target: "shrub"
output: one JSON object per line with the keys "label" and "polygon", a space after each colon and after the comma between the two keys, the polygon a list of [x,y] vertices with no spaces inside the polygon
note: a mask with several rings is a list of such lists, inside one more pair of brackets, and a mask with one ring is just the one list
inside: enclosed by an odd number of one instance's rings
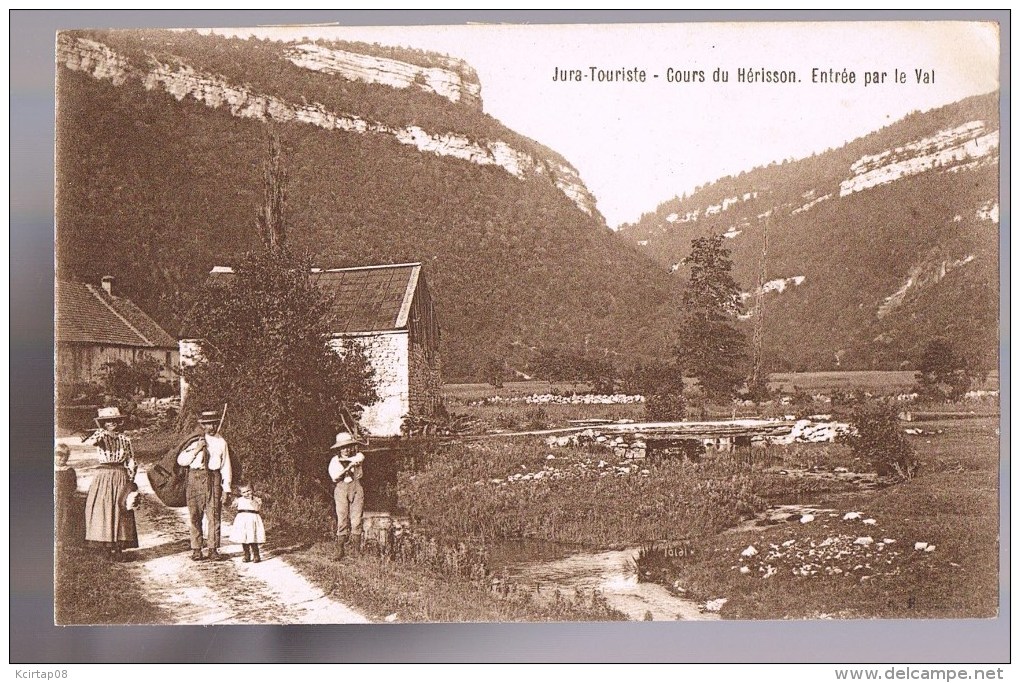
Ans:
{"label": "shrub", "polygon": [[921,465],[916,458],[912,447],[906,438],[899,423],[899,410],[895,403],[880,401],[860,401],[852,405],[846,417],[851,428],[850,433],[840,439],[851,446],[855,455],[872,464],[880,476],[894,475],[902,479],[909,479],[916,475]]}
{"label": "shrub", "polygon": [[683,395],[679,393],[660,393],[647,396],[645,403],[645,411],[647,418],[651,421],[680,421],[686,418],[686,401]]}
{"label": "shrub", "polygon": [[529,409],[525,412],[526,428],[532,430],[537,430],[546,429],[549,425],[549,418],[546,410],[542,406],[538,406]]}
{"label": "shrub", "polygon": [[[648,366],[640,380],[644,383],[645,411],[648,419],[654,421],[679,421],[686,418],[687,403],[684,393],[683,373],[679,365],[675,363],[662,363],[655,366]],[[655,373],[647,372],[654,367]]]}
{"label": "shrub", "polygon": [[106,393],[113,398],[124,400],[129,400],[139,394],[150,396],[154,395],[155,387],[160,378],[161,370],[159,363],[152,359],[144,357],[130,364],[120,360],[108,361],[101,366],[101,372],[103,376],[102,385]]}

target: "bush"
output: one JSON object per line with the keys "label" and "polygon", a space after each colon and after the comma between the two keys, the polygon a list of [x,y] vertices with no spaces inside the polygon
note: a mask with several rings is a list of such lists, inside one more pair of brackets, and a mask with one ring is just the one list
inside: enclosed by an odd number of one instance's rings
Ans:
{"label": "bush", "polygon": [[851,428],[850,433],[840,439],[851,446],[855,455],[860,457],[873,465],[880,476],[892,475],[902,479],[909,479],[916,475],[920,468],[920,463],[916,458],[912,447],[906,438],[899,423],[899,410],[895,403],[879,401],[859,401],[850,408],[849,413],[845,416]]}
{"label": "bush", "polygon": [[161,368],[158,362],[150,358],[144,357],[130,364],[120,360],[109,361],[100,366],[103,377],[102,385],[106,393],[113,398],[124,400],[129,400],[140,394],[144,396],[154,396],[156,386],[160,378]]}
{"label": "bush", "polygon": [[683,371],[677,363],[661,363],[639,369],[635,380],[641,382],[645,401],[645,412],[648,419],[654,421],[678,421],[686,419],[687,403],[684,393]]}
{"label": "bush", "polygon": [[647,418],[651,421],[683,421],[686,416],[686,400],[681,393],[660,393],[645,397],[645,411]]}

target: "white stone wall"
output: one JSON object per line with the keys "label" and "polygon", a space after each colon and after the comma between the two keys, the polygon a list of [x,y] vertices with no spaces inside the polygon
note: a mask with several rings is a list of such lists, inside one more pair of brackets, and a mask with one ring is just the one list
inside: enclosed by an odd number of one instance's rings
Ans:
{"label": "white stone wall", "polygon": [[[201,353],[200,340],[194,339],[184,339],[178,341],[179,349],[179,359],[180,367],[182,371],[186,368],[193,366],[202,359]],[[184,405],[188,387],[187,383],[182,373],[180,379],[180,392],[182,405]]]}
{"label": "white stone wall", "polygon": [[362,349],[376,373],[378,401],[364,410],[360,422],[361,429],[368,435],[376,437],[392,437],[401,435],[403,418],[408,414],[410,406],[409,374],[410,370],[408,336],[406,332],[395,332],[360,336],[354,336],[335,341],[334,348],[341,349],[346,341],[357,345]]}

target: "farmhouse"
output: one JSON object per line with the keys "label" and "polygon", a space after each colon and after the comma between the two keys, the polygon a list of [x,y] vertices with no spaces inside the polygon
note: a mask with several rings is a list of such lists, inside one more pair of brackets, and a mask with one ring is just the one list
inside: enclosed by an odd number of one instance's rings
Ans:
{"label": "farmhouse", "polygon": [[69,281],[58,281],[56,285],[55,325],[56,357],[56,379],[59,391],[69,390],[76,384],[102,380],[104,363],[118,361],[132,364],[145,358],[153,360],[160,366],[162,380],[174,382],[178,359],[178,342],[131,301],[113,294],[113,276],[105,276],[100,287]]}
{"label": "farmhouse", "polygon": [[[336,346],[339,350],[345,341],[354,342],[362,348],[376,373],[376,389],[380,399],[364,410],[359,424],[363,432],[373,437],[393,437],[401,435],[404,419],[408,414],[431,416],[441,404],[441,364],[439,354],[440,331],[432,298],[419,263],[332,269],[312,269],[313,282],[325,291],[331,303],[331,322]],[[180,340],[180,356],[182,364],[192,364],[199,357],[201,340],[193,337]],[[233,277],[230,267],[214,267],[209,275],[214,281]]]}

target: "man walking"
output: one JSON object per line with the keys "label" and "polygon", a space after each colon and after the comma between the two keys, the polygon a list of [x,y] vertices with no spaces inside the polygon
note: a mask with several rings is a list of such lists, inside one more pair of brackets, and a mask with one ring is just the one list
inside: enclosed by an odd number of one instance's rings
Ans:
{"label": "man walking", "polygon": [[186,491],[186,497],[190,520],[190,529],[192,560],[202,561],[203,531],[203,517],[208,525],[208,560],[224,559],[219,553],[221,513],[223,498],[230,495],[232,471],[228,445],[225,439],[218,434],[221,416],[218,411],[202,411],[198,420],[204,434],[191,442],[178,456],[178,465],[189,467]]}

